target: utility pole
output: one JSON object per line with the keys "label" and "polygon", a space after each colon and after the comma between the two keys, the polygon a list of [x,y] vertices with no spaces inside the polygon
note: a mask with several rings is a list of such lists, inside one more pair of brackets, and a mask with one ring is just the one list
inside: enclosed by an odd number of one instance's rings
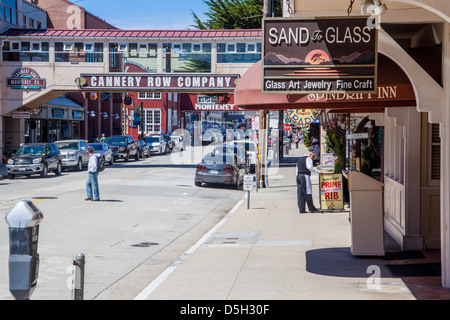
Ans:
{"label": "utility pole", "polygon": [[[257,185],[262,188],[268,187],[266,174],[267,172],[267,166],[268,144],[268,127],[269,129],[268,120],[268,110],[259,110],[259,132],[258,141],[259,139],[258,147],[257,170]],[[263,7],[263,17],[268,17],[272,16],[271,3],[274,0],[264,0]]]}

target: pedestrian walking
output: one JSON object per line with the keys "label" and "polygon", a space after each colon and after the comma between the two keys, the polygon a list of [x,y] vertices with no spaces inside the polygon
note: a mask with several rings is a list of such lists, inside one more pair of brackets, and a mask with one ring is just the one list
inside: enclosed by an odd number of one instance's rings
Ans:
{"label": "pedestrian walking", "polygon": [[99,193],[98,180],[98,159],[96,155],[94,154],[94,150],[92,146],[88,146],[88,152],[90,155],[88,166],[88,178],[86,182],[86,186],[87,198],[84,200],[100,201]]}
{"label": "pedestrian walking", "polygon": [[102,134],[102,137],[100,138],[100,142],[105,142],[106,140],[105,134]]}
{"label": "pedestrian walking", "polygon": [[296,170],[297,194],[298,207],[300,213],[305,213],[305,201],[307,205],[309,212],[311,213],[320,212],[316,208],[313,203],[312,192],[311,180],[310,178],[311,172],[320,173],[314,168],[313,163],[314,153],[310,152],[308,154],[302,157],[297,161]]}

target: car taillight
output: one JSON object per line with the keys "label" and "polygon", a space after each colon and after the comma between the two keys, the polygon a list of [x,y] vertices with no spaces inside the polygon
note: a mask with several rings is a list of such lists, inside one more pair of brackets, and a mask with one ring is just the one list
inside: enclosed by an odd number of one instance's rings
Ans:
{"label": "car taillight", "polygon": [[232,167],[226,167],[221,171],[226,172],[234,172],[234,168]]}
{"label": "car taillight", "polygon": [[197,170],[202,170],[206,171],[207,169],[205,166],[199,165],[197,166]]}

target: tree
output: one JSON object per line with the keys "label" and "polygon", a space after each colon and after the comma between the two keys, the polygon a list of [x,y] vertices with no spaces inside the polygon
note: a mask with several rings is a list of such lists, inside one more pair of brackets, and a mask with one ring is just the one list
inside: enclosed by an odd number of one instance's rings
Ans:
{"label": "tree", "polygon": [[[209,18],[205,21],[201,21],[197,14],[191,10],[195,22],[192,26],[198,29],[261,29],[262,25],[263,7],[264,0],[204,0],[204,3],[209,6],[209,11],[204,14]],[[282,16],[282,0],[273,0],[273,6],[274,16]]]}

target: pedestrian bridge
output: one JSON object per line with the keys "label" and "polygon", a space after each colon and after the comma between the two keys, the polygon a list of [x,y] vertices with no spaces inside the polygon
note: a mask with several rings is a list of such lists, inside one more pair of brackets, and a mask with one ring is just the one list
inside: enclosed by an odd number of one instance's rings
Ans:
{"label": "pedestrian bridge", "polygon": [[3,82],[0,110],[2,115],[8,115],[19,108],[31,110],[67,92],[83,91],[88,92],[107,92],[150,91],[215,93],[220,92],[233,92],[237,79],[256,62],[261,59],[261,30],[135,30],[105,30],[9,29],[2,33],[2,53],[1,70]]}

